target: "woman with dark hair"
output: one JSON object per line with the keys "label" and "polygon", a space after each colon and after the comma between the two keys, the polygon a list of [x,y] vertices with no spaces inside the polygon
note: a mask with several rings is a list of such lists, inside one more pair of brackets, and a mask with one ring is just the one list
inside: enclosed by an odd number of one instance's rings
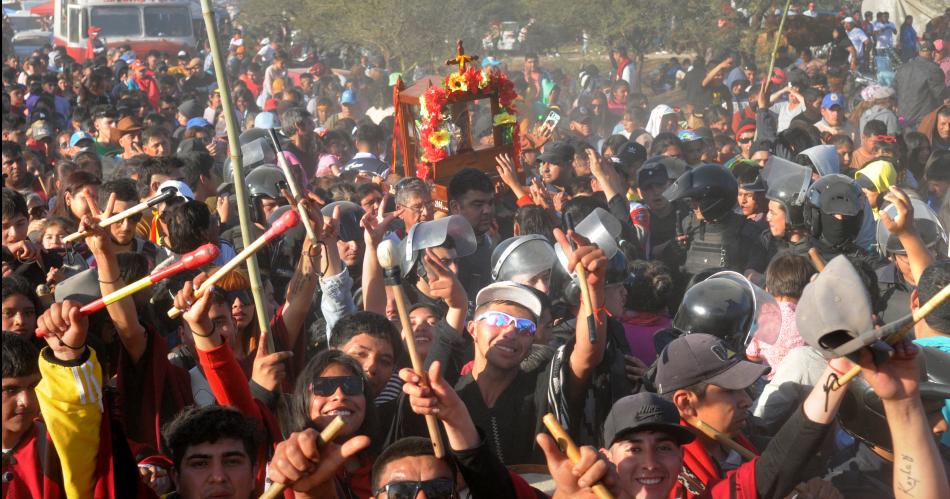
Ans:
{"label": "woman with dark hair", "polygon": [[[93,215],[86,199],[98,200],[98,191],[101,181],[97,176],[86,171],[79,170],[71,173],[63,180],[62,189],[50,213],[51,216],[58,216],[66,219],[77,225],[83,216]],[[105,209],[103,205],[100,209]]]}
{"label": "woman with dark hair", "polygon": [[656,360],[657,355],[652,336],[658,331],[671,326],[670,311],[674,290],[672,275],[666,265],[658,261],[635,260],[629,264],[630,278],[625,284],[627,295],[624,313],[620,318],[632,354],[648,366]]}
{"label": "woman with dark hair", "polygon": [[619,119],[614,117],[609,109],[609,105],[607,96],[603,92],[595,91],[590,94],[589,109],[592,119],[591,124],[592,132],[596,135],[603,137],[610,136],[614,125]]}
{"label": "woman with dark hair", "polygon": [[616,80],[611,84],[610,93],[610,98],[608,102],[608,107],[610,111],[614,116],[615,120],[621,119],[626,108],[628,98],[630,91],[630,86],[625,80]]}

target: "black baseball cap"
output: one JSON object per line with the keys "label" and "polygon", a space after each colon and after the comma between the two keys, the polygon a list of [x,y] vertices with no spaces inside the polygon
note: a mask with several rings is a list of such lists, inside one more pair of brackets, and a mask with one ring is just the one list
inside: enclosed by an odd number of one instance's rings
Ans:
{"label": "black baseball cap", "polygon": [[638,170],[637,175],[637,186],[643,188],[649,185],[663,184],[664,185],[670,181],[669,175],[665,166],[658,162],[653,162],[645,165]]}
{"label": "black baseball cap", "polygon": [[647,392],[642,392],[637,394],[624,397],[615,402],[605,420],[603,427],[604,445],[608,447],[625,435],[640,431],[658,431],[670,435],[679,445],[683,445],[694,440],[695,436],[691,430],[679,424],[680,419],[678,411],[673,403],[653,393]]}
{"label": "black baseball cap", "polygon": [[592,119],[592,116],[589,110],[585,107],[579,107],[572,110],[569,114],[569,119],[571,122],[586,123],[590,123]]}
{"label": "black baseball cap", "polygon": [[569,165],[574,161],[575,148],[566,141],[556,141],[547,144],[544,148],[543,153],[538,157],[541,162],[551,163],[564,166]]}
{"label": "black baseball cap", "polygon": [[756,380],[769,372],[769,367],[744,360],[734,352],[730,350],[720,338],[709,334],[696,333],[684,335],[670,342],[660,355],[657,366],[656,385],[659,393],[666,394],[702,382],[715,385],[728,390],[740,390],[751,386]]}
{"label": "black baseball cap", "polygon": [[632,140],[624,144],[617,153],[616,157],[618,162],[625,167],[630,167],[638,163],[642,164],[647,158],[647,149],[642,145]]}

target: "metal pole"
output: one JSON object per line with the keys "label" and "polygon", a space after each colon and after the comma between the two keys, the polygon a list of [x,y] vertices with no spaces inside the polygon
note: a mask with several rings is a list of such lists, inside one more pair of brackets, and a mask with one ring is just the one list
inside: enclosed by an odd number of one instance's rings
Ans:
{"label": "metal pole", "polygon": [[[245,247],[255,241],[250,232],[251,221],[248,211],[248,198],[245,188],[240,145],[238,139],[239,135],[231,100],[225,65],[218,40],[217,31],[210,0],[200,0],[201,7],[209,42],[217,84],[220,92],[221,102],[227,133],[229,150],[242,239]],[[261,333],[266,335],[268,345],[258,345],[258,348],[266,348],[266,352],[274,352],[272,339],[261,293],[261,280],[256,255],[252,255],[246,262],[248,274],[251,284],[251,291],[254,299],[256,315]]]}

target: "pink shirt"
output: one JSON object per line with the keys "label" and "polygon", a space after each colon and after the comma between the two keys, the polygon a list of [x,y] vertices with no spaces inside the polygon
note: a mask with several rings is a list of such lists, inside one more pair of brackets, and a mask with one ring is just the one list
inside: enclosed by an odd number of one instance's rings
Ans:
{"label": "pink shirt", "polygon": [[[773,369],[778,366],[791,349],[806,345],[797,328],[795,317],[796,303],[784,301],[778,301],[782,319],[780,332],[775,343],[771,345],[753,337],[746,349],[746,354],[749,359],[754,361],[764,359]],[[770,380],[774,375],[774,370],[767,375]]]}

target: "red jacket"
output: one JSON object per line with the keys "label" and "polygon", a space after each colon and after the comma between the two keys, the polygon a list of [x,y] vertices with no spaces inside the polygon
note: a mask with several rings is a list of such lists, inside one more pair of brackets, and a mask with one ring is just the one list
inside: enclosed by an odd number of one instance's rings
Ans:
{"label": "red jacket", "polygon": [[[718,465],[706,449],[702,439],[698,438],[692,442],[683,446],[683,468],[680,473],[679,480],[670,493],[671,498],[728,497],[756,499],[756,494],[755,486],[755,464],[757,458],[743,464],[738,468],[728,472],[722,477]],[[757,450],[748,439],[740,435],[735,439],[741,445],[757,454]],[[681,425],[689,427],[688,423],[681,421]]]}

